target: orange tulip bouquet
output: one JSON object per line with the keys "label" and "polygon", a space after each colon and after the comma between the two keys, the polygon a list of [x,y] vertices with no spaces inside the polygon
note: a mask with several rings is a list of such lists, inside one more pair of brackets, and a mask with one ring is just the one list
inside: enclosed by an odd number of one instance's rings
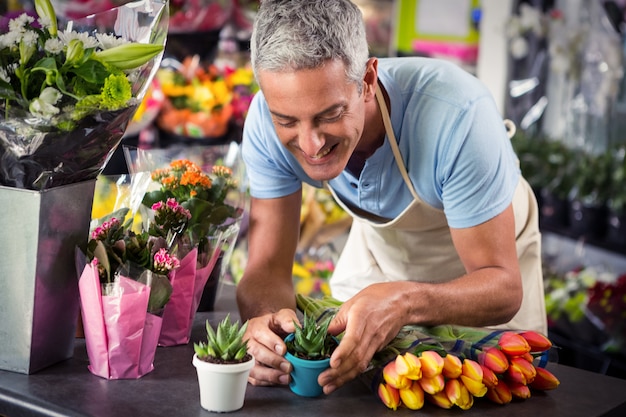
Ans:
{"label": "orange tulip bouquet", "polygon": [[[401,407],[419,411],[427,401],[443,409],[460,408],[465,410],[472,407],[476,399],[484,398],[498,404],[506,404],[515,399],[529,399],[533,390],[544,391],[558,388],[559,380],[545,367],[552,344],[548,338],[535,331],[518,331],[443,325],[431,327],[407,325],[400,332],[385,348],[375,354],[368,368],[361,376],[387,407],[394,410]],[[297,295],[298,309],[321,319],[335,314],[342,303],[329,296],[321,299]]]}

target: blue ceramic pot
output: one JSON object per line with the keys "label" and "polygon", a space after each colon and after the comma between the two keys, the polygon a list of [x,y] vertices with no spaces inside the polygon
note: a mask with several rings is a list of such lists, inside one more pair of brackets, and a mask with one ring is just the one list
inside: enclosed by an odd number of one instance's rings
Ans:
{"label": "blue ceramic pot", "polygon": [[[323,393],[322,387],[317,382],[319,374],[329,367],[330,359],[316,360],[307,360],[299,358],[287,352],[285,358],[292,364],[293,370],[291,373],[291,381],[289,385],[291,391],[298,395],[308,397],[317,397]],[[290,334],[285,338],[285,342],[293,340],[294,334]]]}

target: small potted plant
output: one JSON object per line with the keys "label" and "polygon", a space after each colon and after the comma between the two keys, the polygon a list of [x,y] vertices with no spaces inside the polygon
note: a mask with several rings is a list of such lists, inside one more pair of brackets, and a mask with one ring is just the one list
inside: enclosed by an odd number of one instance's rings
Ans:
{"label": "small potted plant", "polygon": [[328,333],[328,327],[332,318],[330,316],[318,325],[314,317],[305,313],[301,327],[296,323],[294,333],[289,334],[285,339],[287,348],[286,359],[292,364],[293,368],[291,375],[290,389],[296,394],[307,397],[315,397],[322,394],[322,388],[317,381],[319,374],[329,367],[330,357],[333,351],[338,345],[338,340]]}
{"label": "small potted plant", "polygon": [[194,343],[194,355],[192,363],[196,367],[199,385],[201,406],[208,411],[217,412],[226,412],[235,411],[243,407],[248,375],[255,362],[253,356],[247,352],[247,340],[242,340],[247,327],[247,322],[240,326],[240,321],[231,322],[229,314],[225,319],[218,324],[216,331],[206,320],[207,342]]}

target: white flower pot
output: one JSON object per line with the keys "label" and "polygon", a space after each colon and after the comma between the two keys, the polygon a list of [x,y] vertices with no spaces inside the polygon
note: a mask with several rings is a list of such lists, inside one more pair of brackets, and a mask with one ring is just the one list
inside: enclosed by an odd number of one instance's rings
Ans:
{"label": "white flower pot", "polygon": [[216,364],[207,362],[200,360],[195,353],[192,363],[196,367],[198,378],[200,393],[200,401],[202,408],[214,412],[229,412],[241,409],[243,406],[247,384],[247,378],[255,362],[254,358],[246,362],[237,364]]}

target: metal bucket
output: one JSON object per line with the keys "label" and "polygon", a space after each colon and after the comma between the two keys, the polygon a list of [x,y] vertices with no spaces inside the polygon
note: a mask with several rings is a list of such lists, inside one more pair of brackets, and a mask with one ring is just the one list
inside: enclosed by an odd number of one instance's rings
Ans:
{"label": "metal bucket", "polygon": [[34,191],[0,186],[0,206],[3,214],[0,218],[0,369],[28,374],[35,372],[73,356],[77,321],[80,304],[78,286],[78,274],[75,264],[76,246],[83,247],[87,244],[95,186],[95,180],[39,191]]}

